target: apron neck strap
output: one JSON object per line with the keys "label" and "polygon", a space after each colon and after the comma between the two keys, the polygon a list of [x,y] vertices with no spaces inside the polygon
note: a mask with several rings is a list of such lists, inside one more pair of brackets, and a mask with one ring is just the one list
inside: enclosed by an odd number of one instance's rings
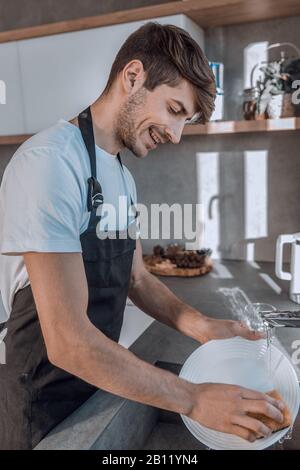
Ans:
{"label": "apron neck strap", "polygon": [[[88,180],[88,197],[87,204],[88,210],[90,213],[93,209],[97,209],[97,207],[103,203],[103,197],[101,185],[97,179],[96,154],[95,142],[94,135],[92,118],[90,106],[87,108],[78,115],[78,120],[79,126],[81,133],[83,139],[89,156],[91,169],[91,176]],[[120,155],[118,152],[117,157],[123,173],[124,176],[124,170]],[[130,193],[131,206],[133,205],[133,201]]]}
{"label": "apron neck strap", "polygon": [[81,133],[83,139],[89,156],[91,169],[91,177],[87,179],[88,185],[87,206],[88,212],[96,211],[99,205],[103,204],[103,200],[102,187],[97,179],[96,158],[96,153],[94,136],[92,119],[91,110],[89,106],[88,108],[79,114],[78,119],[79,126]]}
{"label": "apron neck strap", "polygon": [[97,179],[96,168],[96,157],[95,144],[92,119],[91,110],[89,106],[88,108],[79,114],[78,119],[79,126],[81,133],[83,139],[89,155],[91,168],[91,176]]}

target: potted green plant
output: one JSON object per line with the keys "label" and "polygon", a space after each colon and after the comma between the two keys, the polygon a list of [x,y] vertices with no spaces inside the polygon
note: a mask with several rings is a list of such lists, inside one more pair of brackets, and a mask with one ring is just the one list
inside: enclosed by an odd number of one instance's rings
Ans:
{"label": "potted green plant", "polygon": [[[288,79],[285,83],[285,92],[293,94],[295,91],[295,87],[293,87],[293,83],[297,81],[299,82],[300,80],[300,59],[295,59],[289,61],[285,64],[282,71],[288,75]],[[295,114],[300,117],[300,105],[294,103],[294,108],[296,112]]]}
{"label": "potted green plant", "polygon": [[[293,91],[292,84],[293,81],[300,78],[300,59],[293,60],[287,59],[285,53],[281,51],[280,60],[261,62],[255,65],[251,73],[251,78],[252,90],[255,91],[256,102],[255,109],[255,119],[260,119],[290,117],[295,116],[295,108],[292,102],[292,95]],[[288,43],[271,44],[267,49],[278,47],[287,46],[292,47],[300,55],[300,51],[294,44]],[[262,73],[256,81],[256,85],[253,86],[254,71],[258,68]]]}
{"label": "potted green plant", "polygon": [[264,66],[261,66],[260,69],[263,73],[263,77],[258,80],[256,85],[258,89],[258,95],[257,112],[258,116],[266,116],[268,118],[277,118],[294,116],[294,109],[290,92],[286,92],[286,84],[290,78],[288,73],[284,73],[282,69],[282,60],[271,62]]}

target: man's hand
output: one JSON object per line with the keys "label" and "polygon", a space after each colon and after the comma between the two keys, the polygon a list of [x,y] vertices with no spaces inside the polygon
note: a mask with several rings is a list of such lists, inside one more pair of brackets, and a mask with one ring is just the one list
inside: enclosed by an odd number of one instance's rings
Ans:
{"label": "man's hand", "polygon": [[246,413],[257,413],[262,414],[280,423],[284,420],[281,412],[284,408],[284,403],[276,400],[262,393],[233,385],[205,383],[203,384],[195,385],[194,398],[194,405],[188,417],[209,428],[226,433],[233,434],[243,438],[251,442],[255,441],[258,437],[264,437],[271,434],[271,430],[267,426],[257,419],[251,417]]}
{"label": "man's hand", "polygon": [[240,321],[222,320],[218,320],[207,317],[191,306],[185,303],[174,295],[158,278],[148,272],[145,267],[143,262],[141,241],[137,239],[137,244],[133,264],[129,296],[134,303],[143,311],[157,320],[202,343],[215,339],[221,339],[239,336],[249,340],[257,340],[263,338],[264,334],[252,331],[244,324]]}
{"label": "man's hand", "polygon": [[256,331],[250,330],[245,323],[241,322],[241,321],[223,320],[212,319],[207,317],[202,317],[199,321],[199,341],[203,344],[211,340],[218,339],[224,339],[239,336],[249,340],[257,340],[265,337],[264,333]]}

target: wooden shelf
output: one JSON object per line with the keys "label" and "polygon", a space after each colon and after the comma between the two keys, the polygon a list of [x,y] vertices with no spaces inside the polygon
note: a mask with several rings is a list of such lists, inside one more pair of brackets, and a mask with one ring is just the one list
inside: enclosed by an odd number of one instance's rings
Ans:
{"label": "wooden shelf", "polygon": [[82,30],[134,21],[145,20],[177,14],[185,14],[200,26],[205,28],[208,27],[253,22],[286,17],[300,15],[300,0],[264,0],[179,0],[161,4],[148,6],[77,19],[6,31],[0,33],[0,43],[46,36]]}
{"label": "wooden shelf", "polygon": [[1,136],[0,134],[0,145],[19,145],[23,143],[26,140],[32,136],[28,134],[23,134],[25,135],[17,135]]}
{"label": "wooden shelf", "polygon": [[265,132],[272,132],[291,131],[300,130],[300,117],[292,117],[294,118],[270,119],[266,120],[250,121],[243,120],[239,121],[229,121],[211,122],[205,125],[189,125],[184,128],[183,135],[218,135],[242,133]]}
{"label": "wooden shelf", "polygon": [[[295,117],[291,118],[273,119],[257,121],[229,121],[211,122],[205,125],[189,125],[185,126],[183,133],[184,136],[189,135],[219,135],[245,133],[266,132],[278,132],[295,131],[300,130],[300,117]],[[22,135],[0,136],[0,145],[14,145],[21,144],[32,135]]]}

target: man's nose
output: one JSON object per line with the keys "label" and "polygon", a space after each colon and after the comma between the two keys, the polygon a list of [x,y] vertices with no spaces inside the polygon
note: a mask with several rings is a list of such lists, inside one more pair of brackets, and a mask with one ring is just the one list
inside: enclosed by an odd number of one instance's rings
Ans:
{"label": "man's nose", "polygon": [[182,134],[184,126],[184,124],[180,125],[178,125],[171,128],[167,128],[165,132],[169,139],[173,144],[179,144]]}

